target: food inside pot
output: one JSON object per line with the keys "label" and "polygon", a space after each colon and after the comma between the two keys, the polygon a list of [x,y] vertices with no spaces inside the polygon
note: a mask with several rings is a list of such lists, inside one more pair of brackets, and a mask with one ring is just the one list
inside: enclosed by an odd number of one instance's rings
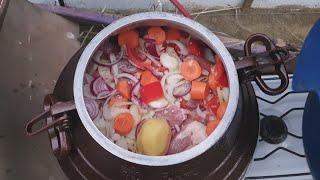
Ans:
{"label": "food inside pot", "polygon": [[211,49],[199,40],[180,30],[167,27],[142,27],[142,28],[123,31],[117,35],[109,38],[103,42],[93,56],[86,70],[83,89],[87,111],[97,128],[110,140],[119,146],[130,151],[146,155],[157,156],[179,153],[195,146],[203,141],[216,129],[224,114],[227,106],[229,95],[229,87],[227,75],[221,60]]}

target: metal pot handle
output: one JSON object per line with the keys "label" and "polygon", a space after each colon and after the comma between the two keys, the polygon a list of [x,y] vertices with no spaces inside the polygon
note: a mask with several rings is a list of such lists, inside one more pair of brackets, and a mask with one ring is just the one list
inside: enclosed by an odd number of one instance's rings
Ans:
{"label": "metal pot handle", "polygon": [[[289,52],[285,49],[276,47],[270,38],[264,34],[257,33],[259,34],[254,34],[249,37],[245,42],[244,47],[245,57],[238,61],[235,61],[236,68],[239,70],[243,70],[245,74],[245,78],[253,78],[261,90],[265,93],[269,95],[275,95],[279,94],[283,92],[287,89],[289,82],[289,78],[285,66],[284,61],[289,58]],[[262,73],[259,70],[264,67],[270,65],[274,66],[277,75],[279,76],[281,83],[278,87],[274,88],[268,86],[264,81],[261,76]],[[262,42],[265,47],[266,47],[266,51],[271,58],[271,60],[257,61],[257,58],[254,56],[252,56],[252,45],[258,42]]]}
{"label": "metal pot handle", "polygon": [[[36,116],[26,123],[25,130],[27,136],[32,136],[47,130],[55,126],[60,125],[68,121],[68,116],[64,113],[75,109],[75,106],[74,101],[68,101],[66,102],[58,102],[54,104],[49,105],[49,108],[45,108],[45,111]],[[51,117],[54,120],[49,124],[47,124],[40,128],[36,130],[33,130],[33,126],[37,123],[44,119]],[[48,106],[48,102],[45,100],[48,99],[50,95],[47,95],[44,102],[45,106]]]}

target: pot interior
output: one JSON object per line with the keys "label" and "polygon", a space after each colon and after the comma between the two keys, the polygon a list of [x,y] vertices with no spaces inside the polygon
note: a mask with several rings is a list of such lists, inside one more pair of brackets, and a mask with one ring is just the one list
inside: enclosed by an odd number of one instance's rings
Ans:
{"label": "pot interior", "polygon": [[[109,25],[93,38],[84,51],[77,66],[74,82],[74,97],[78,113],[82,122],[86,129],[96,142],[102,146],[106,150],[112,154],[127,161],[148,166],[163,166],[181,163],[196,157],[206,151],[216,143],[226,131],[232,121],[235,112],[237,107],[239,94],[239,87],[237,73],[231,56],[220,40],[209,30],[200,24],[194,21],[181,16],[174,14],[159,12],[148,12],[125,17]],[[206,139],[199,144],[187,150],[176,154],[160,156],[149,156],[135,153],[124,149],[116,145],[102,134],[95,125],[91,119],[86,109],[83,94],[83,88],[84,76],[88,65],[94,54],[102,44],[107,39],[118,34],[123,31],[137,28],[144,26],[161,26],[178,29],[187,33],[203,42],[219,56],[223,63],[228,78],[229,86],[229,98],[227,108],[224,115],[215,131],[209,135]]]}

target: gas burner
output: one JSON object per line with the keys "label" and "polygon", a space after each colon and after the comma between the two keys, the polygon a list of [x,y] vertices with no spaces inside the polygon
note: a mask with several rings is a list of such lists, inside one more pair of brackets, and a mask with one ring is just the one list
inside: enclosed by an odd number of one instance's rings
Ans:
{"label": "gas burner", "polygon": [[[253,84],[258,102],[260,116],[261,130],[259,140],[255,151],[253,160],[248,168],[247,172],[244,179],[290,180],[311,180],[312,178],[305,156],[304,146],[302,140],[302,117],[305,103],[308,93],[298,93],[293,91],[291,87],[291,78],[288,89],[282,94],[275,96],[269,96],[260,91],[256,84],[254,82]],[[267,84],[274,87],[281,81],[273,76],[264,76],[263,78]]]}
{"label": "gas burner", "polygon": [[260,135],[263,140],[269,143],[274,144],[278,144],[282,142],[286,139],[288,134],[288,130],[286,125],[282,118],[273,115],[269,115],[260,120]]}

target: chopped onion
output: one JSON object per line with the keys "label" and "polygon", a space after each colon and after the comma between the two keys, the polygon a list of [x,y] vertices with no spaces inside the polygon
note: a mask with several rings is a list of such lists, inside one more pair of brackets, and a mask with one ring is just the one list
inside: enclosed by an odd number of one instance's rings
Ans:
{"label": "chopped onion", "polygon": [[92,93],[97,96],[100,94],[105,93],[107,94],[108,92],[109,94],[112,89],[113,88],[109,87],[108,86],[102,78],[103,77],[100,77],[96,79],[92,82],[91,87]]}
{"label": "chopped onion", "polygon": [[126,113],[131,112],[127,109],[114,107],[109,108],[108,105],[105,104],[103,107],[103,117],[107,120],[112,120],[117,116],[122,113]]}
{"label": "chopped onion", "polygon": [[110,92],[103,92],[99,93],[96,97],[96,99],[101,100],[102,99],[106,99],[111,96],[115,94],[116,92],[116,90],[114,90]]}
{"label": "chopped onion", "polygon": [[166,41],[169,45],[171,43],[176,45],[179,49],[179,52],[177,53],[184,55],[188,55],[188,51],[185,45],[179,41],[177,40],[168,40]]}
{"label": "chopped onion", "polygon": [[[117,80],[116,76],[117,76],[119,72],[118,71],[118,65],[117,64],[113,64],[111,68],[112,74],[114,75],[114,79],[117,84]],[[116,58],[114,54],[112,52],[110,55],[110,61],[112,62],[116,61]]]}
{"label": "chopped onion", "polygon": [[139,80],[134,76],[130,74],[126,73],[120,73],[122,74],[118,74],[116,77],[117,79],[122,78],[126,78],[134,82],[135,83],[137,83]]}
{"label": "chopped onion", "polygon": [[159,55],[157,51],[156,44],[154,39],[145,38],[144,46],[147,51],[149,54],[150,55],[155,57],[159,57]]}
{"label": "chopped onion", "polygon": [[207,115],[206,111],[202,111],[199,106],[198,104],[196,111],[199,116],[204,119],[206,118],[206,113]]}
{"label": "chopped onion", "polygon": [[227,102],[229,98],[229,88],[227,87],[223,87],[225,88],[222,88],[221,92],[223,100]]}
{"label": "chopped onion", "polygon": [[146,121],[144,120],[141,121],[137,124],[135,133],[135,137],[136,139],[138,135],[144,122]]}
{"label": "chopped onion", "polygon": [[182,97],[185,101],[190,101],[191,99],[191,94],[189,93],[187,94],[186,95]]}
{"label": "chopped onion", "polygon": [[168,105],[168,101],[164,98],[160,98],[162,99],[155,100],[151,102],[148,103],[149,106],[153,108],[163,108],[167,106]]}
{"label": "chopped onion", "polygon": [[131,102],[119,102],[112,104],[111,108],[112,107],[118,107],[131,105],[134,103]]}
{"label": "chopped onion", "polygon": [[169,84],[174,84],[180,82],[183,78],[183,76],[177,73],[178,74],[171,75],[168,77],[167,78],[166,82]]}
{"label": "chopped onion", "polygon": [[84,83],[87,84],[91,84],[91,83],[94,79],[90,74],[86,73],[85,72],[84,79]]}
{"label": "chopped onion", "polygon": [[109,67],[101,66],[99,66],[98,69],[99,74],[105,81],[109,81],[113,79],[113,75],[111,74],[110,69]]}
{"label": "chopped onion", "polygon": [[98,116],[99,112],[99,107],[96,101],[94,100],[85,98],[85,100],[84,98],[86,108],[89,115],[92,120],[96,118]]}
{"label": "chopped onion", "polygon": [[161,54],[165,52],[165,47],[164,47],[161,45],[156,45],[157,54],[160,56],[161,56]]}
{"label": "chopped onion", "polygon": [[133,104],[132,106],[131,104],[129,111],[130,109],[130,112],[134,120],[134,126],[138,126],[137,125],[141,120],[141,116],[139,112],[139,108],[138,106]]}
{"label": "chopped onion", "polygon": [[171,94],[168,94],[165,84],[166,84],[166,79],[171,76],[179,73],[175,72],[170,72],[172,73],[168,73],[163,76],[160,82],[161,82],[161,84],[163,91],[164,97],[171,103],[172,103],[176,100],[175,99],[172,93],[174,87],[174,83],[173,85],[170,86],[172,86],[170,90],[171,90]]}
{"label": "chopped onion", "polygon": [[207,69],[202,69],[202,73],[204,76],[208,76],[209,75],[209,71],[205,70]]}
{"label": "chopped onion", "polygon": [[84,97],[92,99],[96,99],[96,97],[92,94],[90,86],[90,84],[85,84],[83,87],[83,93]]}
{"label": "chopped onion", "polygon": [[162,64],[151,55],[150,54],[143,51],[139,49],[139,52],[146,56],[148,59],[158,67],[162,66],[160,65]]}
{"label": "chopped onion", "polygon": [[217,95],[219,100],[219,102],[223,102],[224,100],[222,93],[222,91],[219,86],[216,90],[217,91]]}
{"label": "chopped onion", "polygon": [[173,90],[173,95],[177,97],[179,97],[184,96],[190,92],[191,88],[191,83],[188,81],[183,81],[179,83],[178,83]]}
{"label": "chopped onion", "polygon": [[171,56],[167,53],[163,53],[162,55],[161,53],[160,60],[161,64],[165,67],[169,69],[169,71],[174,71],[178,69],[179,65],[179,60]]}
{"label": "chopped onion", "polygon": [[123,60],[117,64],[120,70],[124,72],[132,74],[137,72],[138,70],[138,68],[137,67],[132,65],[129,61],[125,60]]}
{"label": "chopped onion", "polygon": [[139,105],[141,104],[138,98],[139,94],[140,84],[139,82],[137,83],[133,86],[133,88],[131,94],[131,101],[135,104]]}
{"label": "chopped onion", "polygon": [[147,112],[147,113],[142,116],[142,120],[147,119],[153,118],[154,114],[155,116],[155,111],[150,110],[150,111]]}
{"label": "chopped onion", "polygon": [[[118,63],[122,58],[124,53],[125,49],[124,47],[121,47],[121,51],[119,56],[117,59],[114,55],[114,53],[110,53],[110,62],[107,61],[109,60],[105,60],[101,58],[101,57],[103,53],[102,51],[98,50],[95,54],[93,58],[94,62],[100,66],[111,66]],[[111,54],[113,54],[114,58],[115,59],[111,59]]]}

